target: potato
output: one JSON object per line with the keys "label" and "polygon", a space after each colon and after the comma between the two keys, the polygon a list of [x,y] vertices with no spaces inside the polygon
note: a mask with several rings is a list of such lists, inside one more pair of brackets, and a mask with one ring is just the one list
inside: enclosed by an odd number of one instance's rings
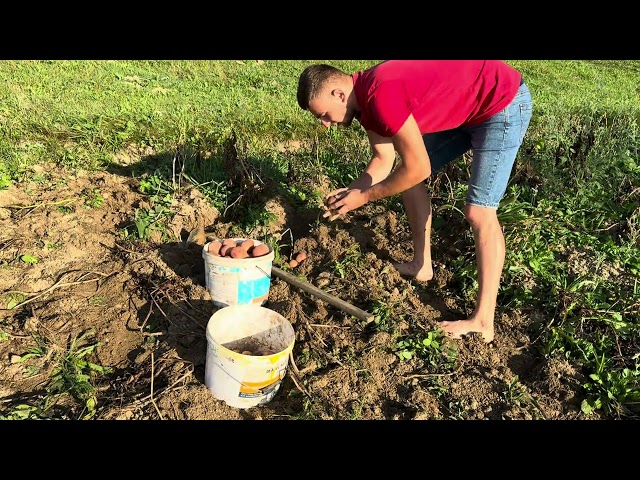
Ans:
{"label": "potato", "polygon": [[223,244],[219,241],[210,242],[207,249],[209,253],[215,256],[219,256],[220,254],[220,250]]}
{"label": "potato", "polygon": [[254,257],[260,257],[265,255],[269,253],[270,249],[268,245],[263,243],[264,244],[255,245],[251,251],[251,255]]}
{"label": "potato", "polygon": [[240,246],[246,250],[247,251],[248,251],[253,247],[255,243],[254,240],[250,239],[246,239],[246,240],[240,242]]}
{"label": "potato", "polygon": [[298,261],[294,259],[293,259],[289,261],[288,264],[290,268],[294,268],[298,266]]}
{"label": "potato", "polygon": [[227,238],[222,241],[222,245],[224,246],[228,246],[233,247],[237,246],[237,242],[233,239],[229,238]]}
{"label": "potato", "polygon": [[302,251],[298,253],[297,254],[294,258],[299,264],[307,258],[307,254],[303,251]]}
{"label": "potato", "polygon": [[240,259],[247,258],[248,254],[247,250],[240,246],[235,246],[237,247],[231,247],[229,251],[232,258]]}
{"label": "potato", "polygon": [[224,257],[226,256],[230,256],[230,250],[236,247],[227,244],[223,244],[220,250],[220,256]]}

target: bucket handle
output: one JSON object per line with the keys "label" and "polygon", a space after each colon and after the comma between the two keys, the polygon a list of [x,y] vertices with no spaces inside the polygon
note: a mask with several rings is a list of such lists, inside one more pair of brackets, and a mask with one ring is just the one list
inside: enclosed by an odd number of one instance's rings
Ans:
{"label": "bucket handle", "polygon": [[260,270],[261,272],[265,274],[265,276],[266,276],[271,279],[271,273],[269,272],[264,271],[261,267],[256,265],[256,268]]}

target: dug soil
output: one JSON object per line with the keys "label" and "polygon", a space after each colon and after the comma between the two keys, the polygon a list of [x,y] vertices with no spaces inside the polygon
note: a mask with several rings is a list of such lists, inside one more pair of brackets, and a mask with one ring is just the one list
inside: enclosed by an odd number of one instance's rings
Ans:
{"label": "dug soil", "polygon": [[[580,419],[582,373],[563,358],[549,359],[540,352],[539,335],[545,320],[542,312],[499,309],[495,339],[490,345],[473,335],[457,341],[436,336],[438,321],[464,318],[470,306],[454,295],[450,276],[435,256],[445,248],[443,239],[434,237],[435,279],[426,283],[400,277],[390,262],[409,259],[411,242],[407,225],[398,212],[372,203],[343,220],[327,222],[318,211],[302,211],[276,195],[263,205],[278,220],[251,234],[258,240],[279,236],[282,248],[273,265],[372,315],[372,321],[359,318],[272,274],[266,307],[284,316],[295,329],[295,342],[288,369],[273,400],[247,409],[237,409],[214,397],[204,383],[207,352],[206,325],[216,309],[206,285],[202,246],[207,239],[231,237],[233,224],[212,207],[198,190],[184,183],[174,198],[168,228],[155,230],[142,242],[123,237],[123,228],[131,225],[135,210],[149,206],[135,178],[114,171],[73,174],[45,164],[38,169],[48,181],[16,185],[0,193],[0,415],[8,418],[25,405],[34,417],[64,419],[365,419]],[[57,375],[67,360],[76,362],[75,372],[90,375],[93,391],[88,394],[75,388],[82,378]],[[309,256],[293,270],[285,264],[297,251],[305,251]],[[103,197],[99,206],[86,201],[96,188]],[[451,230],[468,228],[462,222]]]}

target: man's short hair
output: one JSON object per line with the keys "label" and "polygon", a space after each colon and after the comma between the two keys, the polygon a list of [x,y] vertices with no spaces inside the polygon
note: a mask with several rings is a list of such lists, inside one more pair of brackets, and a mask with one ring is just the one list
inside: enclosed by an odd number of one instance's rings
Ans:
{"label": "man's short hair", "polygon": [[305,68],[299,77],[297,93],[297,100],[300,107],[304,110],[308,110],[309,106],[309,102],[318,96],[324,85],[329,80],[347,75],[338,68],[325,64],[314,64]]}

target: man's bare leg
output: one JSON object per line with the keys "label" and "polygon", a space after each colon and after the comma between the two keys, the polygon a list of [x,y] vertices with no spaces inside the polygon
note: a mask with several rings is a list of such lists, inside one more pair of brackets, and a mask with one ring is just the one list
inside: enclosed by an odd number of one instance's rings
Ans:
{"label": "man's bare leg", "polygon": [[474,332],[481,333],[484,341],[488,343],[494,340],[494,318],[497,300],[497,296],[505,257],[505,243],[501,227],[498,221],[496,209],[467,205],[465,209],[465,216],[471,225],[474,236],[479,288],[477,304],[473,313],[468,319],[455,321],[443,321],[438,323],[449,337],[458,339],[467,334]]}
{"label": "man's bare leg", "polygon": [[433,270],[431,256],[430,234],[432,219],[432,211],[430,198],[425,185],[422,182],[402,193],[402,198],[411,231],[414,251],[414,256],[411,261],[404,263],[393,263],[393,265],[402,275],[415,278],[420,281],[427,281],[433,279]]}

